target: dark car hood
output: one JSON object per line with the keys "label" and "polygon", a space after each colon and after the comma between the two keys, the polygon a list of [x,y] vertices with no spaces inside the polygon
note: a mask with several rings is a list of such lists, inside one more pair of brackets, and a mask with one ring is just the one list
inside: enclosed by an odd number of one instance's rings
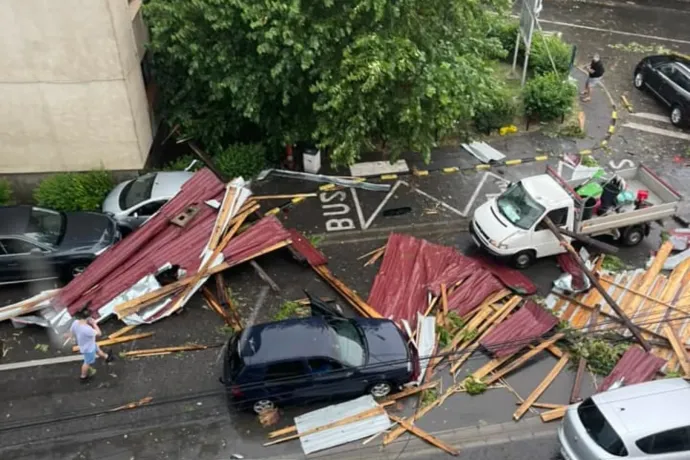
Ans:
{"label": "dark car hood", "polygon": [[390,363],[392,367],[407,367],[408,352],[407,345],[398,327],[391,321],[384,321],[372,319],[358,319],[357,323],[363,330],[367,342],[368,354],[368,365],[380,363]]}
{"label": "dark car hood", "polygon": [[110,245],[115,241],[116,235],[116,227],[114,221],[108,216],[101,214],[85,212],[67,212],[65,215],[65,228],[63,236],[59,246],[59,250],[64,251],[88,251],[92,250],[95,252]]}

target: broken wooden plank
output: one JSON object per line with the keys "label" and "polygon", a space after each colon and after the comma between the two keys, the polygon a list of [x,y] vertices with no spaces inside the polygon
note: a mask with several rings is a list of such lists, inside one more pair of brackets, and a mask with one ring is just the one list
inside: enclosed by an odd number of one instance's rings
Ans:
{"label": "broken wooden plank", "polygon": [[567,354],[561,358],[542,381],[525,400],[516,411],[513,415],[513,417],[517,422],[531,406],[543,393],[551,384],[569,361],[569,355]]}
{"label": "broken wooden plank", "polygon": [[268,284],[271,289],[275,292],[280,292],[280,288],[275,282],[263,269],[255,260],[250,260],[250,264],[254,270],[261,279]]}
{"label": "broken wooden plank", "polygon": [[566,336],[562,333],[558,333],[548,339],[543,341],[517,359],[493,374],[486,379],[485,383],[490,384],[494,382],[525,364],[529,360],[559,340]]}
{"label": "broken wooden plank", "polygon": [[112,409],[108,410],[108,412],[114,412],[127,409],[133,409],[149,403],[153,400],[153,398],[149,396],[150,397],[145,397],[141,399],[138,401],[129,403]]}
{"label": "broken wooden plank", "polygon": [[403,428],[429,443],[443,450],[449,454],[455,456],[459,456],[459,451],[441,440],[413,425],[406,420],[388,413],[389,418],[397,423]]}
{"label": "broken wooden plank", "polygon": [[234,327],[234,322],[232,319],[213,296],[210,290],[207,286],[202,286],[202,295],[207,303],[211,309],[219,315],[224,321],[226,325]]}
{"label": "broken wooden plank", "polygon": [[370,306],[356,293],[347,287],[343,282],[336,278],[334,274],[324,265],[312,267],[320,276],[338,292],[361,314],[366,317],[373,318],[382,318],[382,316],[374,309]]}
{"label": "broken wooden plank", "polygon": [[[534,402],[531,407],[550,410],[559,409],[563,407],[567,407],[567,405],[560,404],[546,403]],[[517,400],[516,405],[520,405],[523,403]]]}
{"label": "broken wooden plank", "polygon": [[172,353],[186,351],[193,351],[204,350],[209,347],[205,345],[201,345],[191,344],[189,345],[177,346],[135,350],[122,353],[122,356],[130,357],[137,356],[162,353]]}
{"label": "broken wooden plank", "polygon": [[[560,233],[558,228],[551,220],[548,216],[542,220],[558,239],[560,243],[573,257],[582,271],[588,278],[592,284],[601,294],[606,301],[616,313],[624,322],[626,326],[631,332],[636,339],[646,351],[651,350],[650,346],[642,335],[639,329],[630,319],[625,313],[623,309],[614,301],[603,286],[599,282],[597,277],[590,271],[588,267],[581,258],[579,254],[563,237]],[[670,246],[666,255],[667,257],[673,245],[668,241],[662,248],[667,248],[666,244]],[[665,257],[664,258],[658,268],[660,269]]]}
{"label": "broken wooden plank", "polygon": [[406,389],[400,392],[390,395],[385,398],[381,400],[381,403],[385,403],[390,401],[394,401],[416,394],[428,389],[440,386],[440,381],[435,381],[424,384],[420,386],[412,387]]}
{"label": "broken wooden plank", "polygon": [[295,439],[327,430],[362,420],[385,413],[384,407],[378,406],[362,412],[322,426],[316,427],[315,428],[274,440],[263,444],[265,446],[269,446]]}
{"label": "broken wooden plank", "polygon": [[442,282],[441,287],[441,294],[442,314],[441,323],[446,326],[448,325],[448,302],[446,284]]}
{"label": "broken wooden plank", "polygon": [[116,331],[108,336],[108,339],[113,339],[117,338],[126,334],[138,326],[139,325],[129,325],[131,326],[126,326]]}
{"label": "broken wooden plank", "polygon": [[587,367],[587,362],[585,358],[579,358],[578,366],[569,401],[572,404],[579,402],[581,400],[580,396],[582,381],[584,375]]}
{"label": "broken wooden plank", "polygon": [[[135,334],[127,336],[123,336],[113,339],[109,339],[98,341],[97,344],[99,346],[107,346],[136,340],[150,337],[154,335],[154,332],[143,333]],[[79,347],[76,345],[72,347],[72,352],[79,352]]]}
{"label": "broken wooden plank", "polygon": [[364,265],[364,267],[374,264],[375,262],[385,254],[385,246],[383,249],[375,253]]}
{"label": "broken wooden plank", "polygon": [[299,193],[297,194],[286,194],[266,195],[252,196],[252,199],[258,201],[265,200],[282,199],[305,198],[316,197],[318,193]]}
{"label": "broken wooden plank", "polygon": [[229,301],[228,294],[223,273],[216,273],[214,277],[216,289],[216,297],[219,302],[221,306]]}
{"label": "broken wooden plank", "polygon": [[386,246],[387,245],[383,245],[383,246],[377,248],[369,252],[358,257],[357,260],[361,260],[371,256],[378,252],[385,250]]}
{"label": "broken wooden plank", "polygon": [[472,378],[479,381],[510,359],[514,355],[509,355],[499,358],[495,358],[491,360],[472,374]]}
{"label": "broken wooden plank", "polygon": [[562,407],[545,412],[540,415],[541,420],[544,422],[548,422],[559,419],[564,417],[567,410],[568,406],[564,405]]}
{"label": "broken wooden plank", "polygon": [[686,377],[690,377],[690,362],[688,358],[688,354],[684,346],[680,341],[679,337],[669,323],[665,323],[663,327],[664,332],[670,343],[681,367]]}

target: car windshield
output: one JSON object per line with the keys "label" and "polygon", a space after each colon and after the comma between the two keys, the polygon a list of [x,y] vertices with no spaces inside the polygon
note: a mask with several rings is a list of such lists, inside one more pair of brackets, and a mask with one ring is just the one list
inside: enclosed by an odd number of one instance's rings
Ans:
{"label": "car windshield", "polygon": [[29,221],[25,234],[41,244],[52,246],[57,246],[61,240],[64,230],[65,219],[64,215],[59,212],[40,208],[33,207],[30,214]]}
{"label": "car windshield", "polygon": [[502,215],[513,224],[518,227],[527,230],[531,228],[539,218],[543,215],[545,208],[535,201],[527,192],[522,184],[518,182],[505,191],[497,200],[497,206]]}
{"label": "car windshield", "polygon": [[155,181],[155,172],[150,174],[147,174],[129,182],[123,189],[119,197],[120,207],[123,211],[133,207],[142,202],[151,198],[153,186]]}
{"label": "car windshield", "polygon": [[587,432],[594,442],[607,452],[616,456],[627,456],[627,451],[620,437],[609,423],[591,398],[587,398],[578,408],[577,411],[580,419]]}
{"label": "car windshield", "polygon": [[344,364],[353,367],[358,367],[365,364],[365,347],[362,336],[356,325],[349,320],[341,319],[330,319],[328,323],[334,332],[336,340],[336,347],[339,358]]}

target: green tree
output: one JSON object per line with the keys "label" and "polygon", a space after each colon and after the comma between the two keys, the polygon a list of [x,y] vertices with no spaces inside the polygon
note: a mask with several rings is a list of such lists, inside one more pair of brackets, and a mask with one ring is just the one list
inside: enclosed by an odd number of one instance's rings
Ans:
{"label": "green tree", "polygon": [[162,110],[172,123],[180,123],[186,136],[197,138],[212,153],[222,152],[229,144],[263,142],[271,149],[292,141],[312,139],[331,148],[332,160],[342,165],[353,161],[364,151],[379,147],[393,157],[405,150],[415,150],[427,156],[439,137],[455,132],[470,124],[476,108],[487,104],[496,81],[487,61],[505,53],[498,39],[488,37],[491,25],[504,16],[508,6],[507,0],[211,0],[151,0],[143,7],[149,24],[156,77],[162,92]]}

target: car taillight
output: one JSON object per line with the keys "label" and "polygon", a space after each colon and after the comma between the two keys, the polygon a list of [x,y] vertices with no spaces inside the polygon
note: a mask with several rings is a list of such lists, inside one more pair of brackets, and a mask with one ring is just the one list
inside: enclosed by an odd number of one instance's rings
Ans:
{"label": "car taillight", "polygon": [[238,398],[243,396],[243,392],[241,391],[240,387],[235,385],[231,387],[231,393],[233,397]]}

